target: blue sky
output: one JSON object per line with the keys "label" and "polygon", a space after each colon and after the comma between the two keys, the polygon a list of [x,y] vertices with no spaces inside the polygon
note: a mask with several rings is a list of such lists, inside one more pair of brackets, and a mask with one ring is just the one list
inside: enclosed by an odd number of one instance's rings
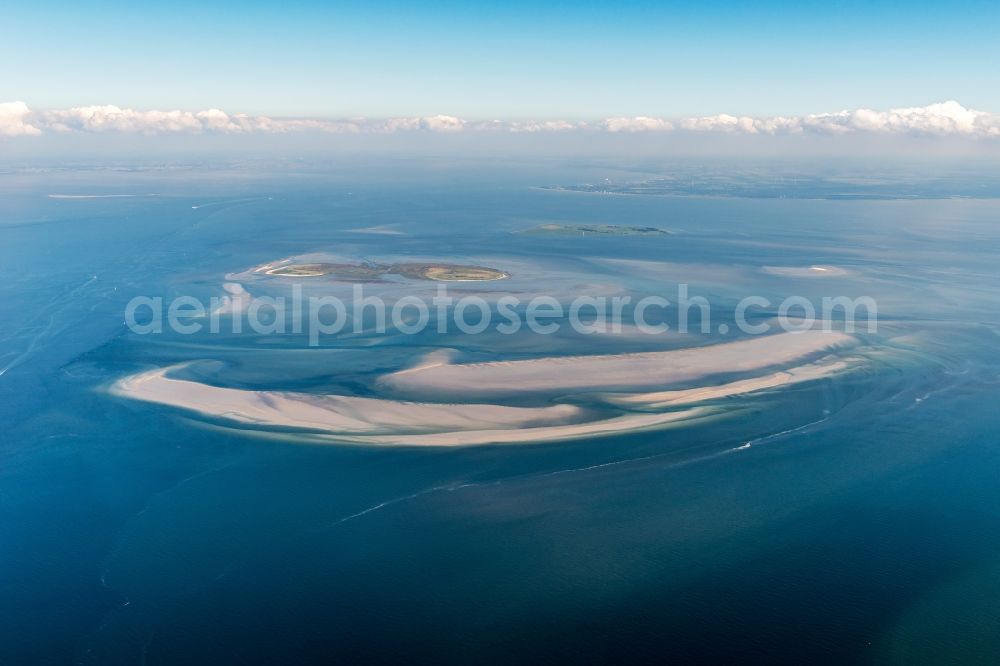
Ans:
{"label": "blue sky", "polygon": [[19,3],[5,8],[0,19],[0,101],[21,100],[38,109],[109,103],[139,109],[221,109],[276,116],[340,117],[451,114],[473,119],[559,118],[572,120],[622,115],[680,116],[725,113],[762,116],[830,111],[846,108],[916,106],[954,98],[968,107],[1000,112],[1000,9],[994,4],[757,2],[640,3],[512,3],[215,3],[207,8],[197,3]]}

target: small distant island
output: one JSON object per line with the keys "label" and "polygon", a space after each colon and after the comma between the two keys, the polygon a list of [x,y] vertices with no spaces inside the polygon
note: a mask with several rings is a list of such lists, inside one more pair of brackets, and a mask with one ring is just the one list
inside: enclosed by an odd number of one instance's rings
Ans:
{"label": "small distant island", "polygon": [[527,235],[547,235],[584,236],[588,235],[603,236],[634,236],[638,235],[647,236],[659,236],[672,235],[672,232],[660,228],[603,224],[565,224],[547,223],[518,232]]}
{"label": "small distant island", "polygon": [[267,275],[290,277],[312,277],[329,276],[343,281],[364,282],[380,282],[386,276],[394,275],[406,278],[446,282],[489,281],[508,278],[509,274],[494,268],[448,264],[412,263],[382,264],[370,263],[357,264],[335,263],[304,263],[300,264],[287,264],[275,267],[267,266],[260,268]]}

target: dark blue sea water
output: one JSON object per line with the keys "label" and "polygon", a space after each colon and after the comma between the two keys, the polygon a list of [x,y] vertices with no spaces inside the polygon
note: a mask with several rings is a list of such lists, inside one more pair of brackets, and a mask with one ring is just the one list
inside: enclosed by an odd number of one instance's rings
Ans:
{"label": "dark blue sea water", "polygon": [[[622,165],[383,159],[377,161],[281,162],[9,168],[0,179],[0,663],[114,664],[543,661],[843,663],[995,663],[1000,656],[1000,369],[998,356],[1000,201],[962,198],[839,200],[812,198],[805,191],[788,198],[610,195],[543,189],[629,177]],[[376,260],[434,257],[511,269],[519,288],[560,294],[609,286],[644,295],[684,282],[726,313],[742,295],[871,296],[879,302],[879,332],[864,335],[866,362],[861,371],[722,402],[726,416],[681,428],[554,443],[443,448],[307,444],[108,394],[109,384],[134,372],[193,360],[217,384],[245,388],[369,394],[372,375],[409,366],[427,352],[448,347],[468,360],[659,349],[688,344],[684,339],[504,338],[494,335],[338,336],[310,349],[302,336],[133,334],[123,324],[124,305],[135,296],[218,295],[227,277],[279,258],[313,252]],[[543,223],[657,226],[675,232],[662,238],[525,236],[516,232]],[[808,267],[839,266],[845,275],[824,280],[769,273],[763,267]],[[142,194],[126,198],[51,198],[70,195]],[[361,233],[375,226],[399,233]]]}

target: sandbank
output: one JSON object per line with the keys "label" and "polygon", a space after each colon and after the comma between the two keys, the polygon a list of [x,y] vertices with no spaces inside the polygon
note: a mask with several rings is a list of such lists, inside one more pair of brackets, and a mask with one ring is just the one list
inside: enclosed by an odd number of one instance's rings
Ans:
{"label": "sandbank", "polygon": [[459,396],[463,397],[534,392],[576,392],[609,388],[635,389],[689,381],[718,373],[747,372],[792,362],[827,349],[844,346],[855,341],[853,337],[841,332],[810,330],[802,332],[760,336],[732,342],[668,351],[585,356],[549,357],[526,360],[464,364],[438,363],[389,374],[379,380],[382,386],[399,394],[429,394],[437,398],[444,396]]}

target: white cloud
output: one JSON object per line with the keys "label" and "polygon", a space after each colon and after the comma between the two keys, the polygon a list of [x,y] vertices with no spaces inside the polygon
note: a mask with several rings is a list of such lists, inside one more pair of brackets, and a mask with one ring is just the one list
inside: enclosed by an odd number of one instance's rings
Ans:
{"label": "white cloud", "polygon": [[726,114],[712,116],[683,119],[680,124],[682,129],[694,131],[717,131],[730,132],[739,129],[743,131],[752,131],[752,119],[745,117],[742,119]]}
{"label": "white cloud", "polygon": [[31,114],[29,107],[24,102],[16,101],[7,103],[0,103],[0,136],[36,135],[41,133],[40,129],[30,124],[27,120]]}
{"label": "white cloud", "polygon": [[749,117],[724,114],[670,120],[649,116],[614,117],[591,123],[560,120],[532,121],[469,121],[450,115],[380,119],[355,118],[338,120],[308,118],[292,119],[229,113],[215,108],[201,111],[142,111],[110,105],[77,107],[60,110],[33,111],[23,102],[0,103],[0,137],[76,132],[95,133],[109,132],[142,134],[199,133],[221,133],[236,134],[310,132],[335,133],[454,132],[508,132],[527,133],[581,131],[620,133],[647,132],[706,132],[736,134],[829,134],[866,133],[985,137],[1000,137],[1000,115],[966,108],[954,101],[882,111],[862,109],[798,116]]}
{"label": "white cloud", "polygon": [[673,124],[663,119],[641,116],[635,117],[617,117],[605,119],[600,125],[604,130],[612,132],[666,131],[673,129]]}
{"label": "white cloud", "polygon": [[274,119],[264,116],[250,116],[246,114],[228,114],[218,108],[195,112],[179,111],[138,111],[110,105],[100,106],[76,107],[64,110],[44,111],[34,115],[39,125],[47,129],[58,132],[82,131],[95,133],[106,132],[139,133],[146,134],[214,132],[219,133],[278,133],[299,131],[354,132],[359,131],[358,125],[348,121],[330,121],[311,119]]}
{"label": "white cloud", "polygon": [[943,135],[1000,136],[1000,116],[986,112],[968,109],[954,100],[925,106],[893,109],[883,112],[864,109],[806,116],[801,121],[804,128],[830,132],[861,131],[893,133],[913,133]]}
{"label": "white cloud", "polygon": [[467,124],[465,120],[453,116],[441,115],[426,117],[404,117],[392,118],[380,121],[368,121],[361,118],[359,129],[382,133],[403,132],[409,132],[422,130],[436,132],[458,132],[464,130]]}
{"label": "white cloud", "polygon": [[746,116],[738,117],[726,114],[719,115],[684,119],[680,124],[680,128],[691,131],[709,131],[734,133],[757,134],[797,133],[803,130],[799,118],[788,117],[753,118]]}
{"label": "white cloud", "polygon": [[444,115],[438,115],[421,119],[421,128],[433,131],[446,132],[453,132],[463,130],[465,126],[465,121],[457,117]]}
{"label": "white cloud", "polygon": [[563,132],[578,129],[584,129],[587,127],[586,123],[573,123],[562,120],[552,120],[548,121],[525,121],[515,122],[493,121],[490,128],[502,131],[507,131],[520,133],[555,132]]}
{"label": "white cloud", "polygon": [[142,112],[110,105],[99,106],[76,107],[65,110],[47,111],[37,115],[39,121],[44,127],[58,131],[118,132],[131,133],[137,132],[148,133],[193,132],[201,131],[204,125],[194,113],[178,111],[150,111]]}
{"label": "white cloud", "polygon": [[385,132],[408,131],[415,131],[420,129],[420,118],[392,118],[387,120],[379,126],[374,127],[375,131]]}

